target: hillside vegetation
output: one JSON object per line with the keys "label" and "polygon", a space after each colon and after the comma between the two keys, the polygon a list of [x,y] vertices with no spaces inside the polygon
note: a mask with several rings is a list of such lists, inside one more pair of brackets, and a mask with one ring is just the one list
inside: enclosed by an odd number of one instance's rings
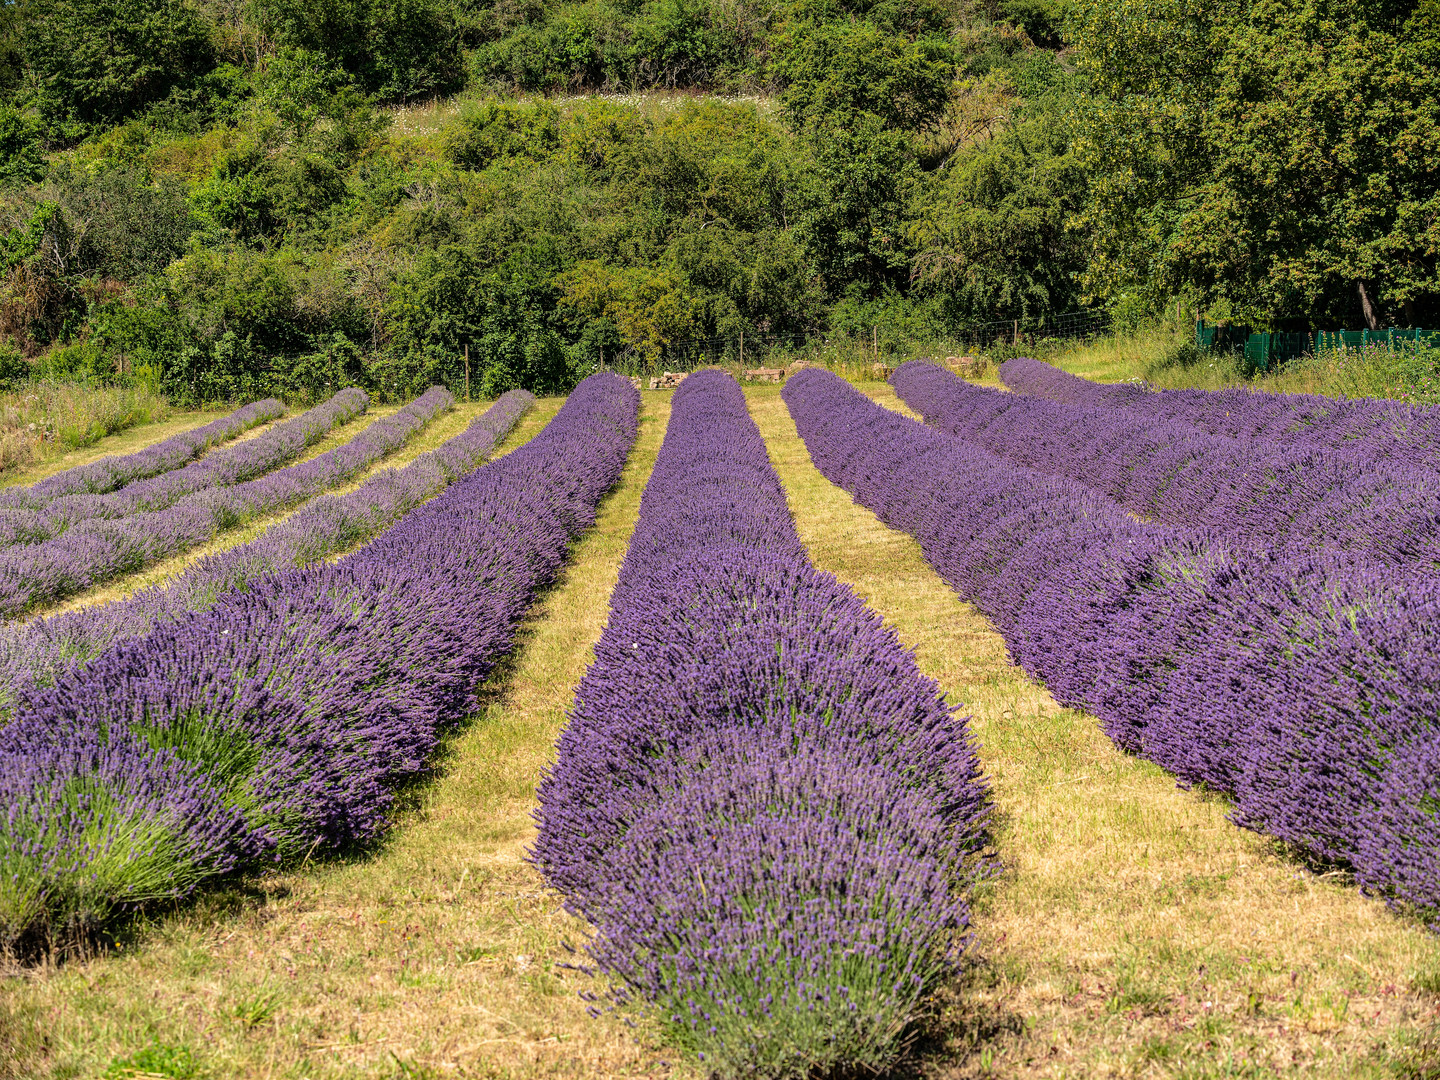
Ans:
{"label": "hillside vegetation", "polygon": [[457,392],[562,391],[602,362],[667,363],[725,355],[824,336],[941,341],[985,321],[1027,319],[1084,308],[1105,313],[1118,331],[1196,315],[1275,327],[1437,324],[1440,230],[1440,5],[1425,2],[1125,0],[597,0],[549,5],[510,0],[19,0],[0,17],[0,379],[40,375],[142,383],[181,404],[272,394],[314,399],[352,381],[397,400],[440,380]]}

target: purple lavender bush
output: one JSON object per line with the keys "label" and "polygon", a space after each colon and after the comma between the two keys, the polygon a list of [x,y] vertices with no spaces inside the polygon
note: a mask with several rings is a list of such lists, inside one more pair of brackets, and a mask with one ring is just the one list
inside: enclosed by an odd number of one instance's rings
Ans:
{"label": "purple lavender bush", "polygon": [[1142,523],[1091,488],[1019,466],[873,404],[833,375],[810,370],[794,377],[783,393],[817,468],[892,526],[915,535],[935,571],[992,619],[1017,663],[1046,683],[1059,702],[1093,711],[1119,747],[1155,760],[1186,784],[1205,784],[1232,796],[1235,819],[1325,861],[1351,866],[1362,887],[1434,920],[1440,913],[1440,780],[1431,768],[1440,747],[1440,579],[1421,576],[1399,581],[1393,572],[1358,560],[1238,549],[1226,535]]}
{"label": "purple lavender bush", "polygon": [[10,742],[0,768],[0,912],[0,950],[41,943],[44,938],[67,940],[96,930],[98,918],[116,908],[184,895],[205,879],[233,871],[243,858],[259,856],[261,850],[246,833],[242,813],[225,803],[214,783],[192,764],[163,749],[159,751],[128,735],[76,730],[69,739],[21,737]]}
{"label": "purple lavender bush", "polygon": [[1003,362],[998,369],[999,378],[1009,388],[1020,393],[1062,403],[1102,407],[1127,404],[1146,395],[1148,389],[1135,383],[1102,384],[1076,376],[1046,363],[1027,357],[1016,357]]}
{"label": "purple lavender bush", "polygon": [[129,455],[107,457],[57,473],[25,488],[9,488],[0,493],[0,506],[35,509],[60,496],[76,494],[104,494],[138,480],[180,468],[207,451],[255,427],[284,415],[285,405],[274,398],[248,404],[225,417],[144,448]]}
{"label": "purple lavender bush", "polygon": [[534,596],[561,570],[573,541],[592,524],[599,499],[616,482],[635,437],[639,395],[623,377],[603,373],[584,380],[546,429],[514,453],[461,479],[366,546],[337,562],[270,575],[223,597],[206,611],[162,624],[115,647],[22,702],[0,734],[0,788],[20,810],[0,819],[0,942],[75,926],[96,926],[133,901],[185,897],[204,881],[269,861],[371,842],[388,828],[397,785],[423,774],[442,733],[471,708],[475,689],[509,648]]}
{"label": "purple lavender bush", "polygon": [[811,566],[798,540],[779,481],[736,381],[720,371],[694,373],[675,394],[669,427],[649,483],[594,663],[583,678],[554,766],[539,785],[539,834],[531,856],[571,909],[595,924],[591,956],[628,994],[646,1001],[673,1037],[719,1075],[800,1076],[836,1068],[880,1068],[896,1056],[923,1000],[958,961],[969,919],[963,892],[980,868],[974,860],[986,821],[987,795],[965,719],[953,713],[889,629],[849,588]]}
{"label": "purple lavender bush", "polygon": [[308,564],[336,554],[377,533],[481,463],[530,407],[535,397],[525,390],[509,391],[461,433],[400,469],[387,469],[372,476],[349,494],[317,498],[247,543],[198,560],[168,582],[141,591],[127,599],[0,627],[0,710],[10,709],[18,698],[54,683],[62,674],[98,656],[120,640],[137,637],[160,622],[209,608],[222,596],[268,574]]}
{"label": "purple lavender bush", "polygon": [[1440,566],[1440,474],[1421,464],[1374,460],[1367,440],[1328,445],[1321,440],[1278,450],[1265,441],[1209,435],[1179,421],[1134,419],[1128,411],[1071,405],[975,386],[933,363],[909,362],[898,369],[891,380],[902,399],[938,429],[1027,467],[1080,481],[1144,518],[1224,533],[1237,545],[1311,552],[1350,552],[1378,563],[1401,567]]}
{"label": "purple lavender bush", "polygon": [[1308,394],[1278,394],[1238,387],[1215,391],[1193,389],[1153,391],[1135,384],[1104,384],[1092,382],[1031,358],[1015,358],[1000,365],[999,376],[1012,390],[1064,404],[1122,410],[1133,418],[1187,426],[1208,434],[1233,438],[1262,440],[1273,449],[1293,450],[1344,446],[1363,450],[1368,459],[1440,469],[1440,409],[1381,399],[1340,399]]}
{"label": "purple lavender bush", "polygon": [[353,387],[339,392],[331,400],[246,442],[223,448],[181,468],[140,479],[108,494],[77,493],[52,498],[39,505],[13,505],[0,509],[0,544],[36,543],[59,536],[77,524],[94,519],[117,519],[170,507],[185,496],[214,487],[237,484],[268,472],[300,455],[303,451],[338,425],[349,421],[368,407],[368,396],[361,390]]}
{"label": "purple lavender bush", "polygon": [[453,396],[442,387],[434,387],[404,408],[371,424],[347,443],[310,459],[248,481],[200,490],[159,511],[134,513],[116,520],[98,519],[81,522],[51,541],[16,545],[0,552],[0,615],[15,616],[43,603],[53,602],[120,575],[130,573],[185,550],[256,517],[294,505],[343,482],[395,450],[453,404]]}

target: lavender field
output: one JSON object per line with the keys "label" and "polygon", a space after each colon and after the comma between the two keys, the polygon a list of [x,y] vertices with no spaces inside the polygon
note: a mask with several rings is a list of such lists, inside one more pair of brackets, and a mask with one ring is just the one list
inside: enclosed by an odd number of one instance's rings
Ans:
{"label": "lavender field", "polygon": [[0,653],[0,1076],[1289,1076],[1430,1076],[1440,1042],[1440,847],[1435,650],[1437,439],[1432,411],[1381,403],[1100,386],[1030,360],[1001,369],[1010,392],[981,388],[926,362],[858,386],[815,368],[759,389],[707,370],[662,393],[596,374],[561,401],[515,392],[477,408],[436,389],[364,426],[354,393],[244,439],[282,407],[261,401],[197,431],[7,494]]}

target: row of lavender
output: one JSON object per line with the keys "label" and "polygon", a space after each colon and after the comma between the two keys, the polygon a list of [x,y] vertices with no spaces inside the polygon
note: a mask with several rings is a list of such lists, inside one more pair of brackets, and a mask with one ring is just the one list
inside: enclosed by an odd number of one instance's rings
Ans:
{"label": "row of lavender", "polygon": [[108,494],[72,494],[48,500],[38,506],[17,506],[0,511],[0,544],[31,544],[58,537],[77,524],[94,519],[116,519],[167,508],[189,494],[253,479],[292,460],[338,425],[346,423],[367,409],[369,396],[357,388],[345,389],[323,404],[248,441],[216,451],[181,468],[140,479]]}
{"label": "row of lavender", "polygon": [[1047,683],[1059,701],[1094,711],[1120,746],[1150,757],[1188,783],[1203,783],[1233,795],[1236,819],[1326,859],[1351,865],[1363,887],[1436,916],[1440,903],[1440,647],[1440,583],[1431,578],[1398,588],[1389,576],[1321,556],[1284,559],[1228,547],[1224,539],[1140,522],[1089,487],[1013,464],[875,405],[826,372],[798,374],[783,392],[817,467],[890,525],[915,535],[936,572],[995,621],[1016,661]]}
{"label": "row of lavender", "polygon": [[[370,424],[351,441],[315,457],[244,482],[216,484],[200,489],[157,511],[132,513],[114,520],[99,518],[78,523],[51,541],[14,545],[0,552],[0,615],[14,616],[184,551],[248,520],[296,504],[347,480],[398,448],[453,404],[454,398],[446,389],[434,386],[404,408]],[[364,391],[354,391],[361,397],[342,403],[312,423],[312,430],[326,431],[325,420],[337,421],[357,401],[364,405]],[[140,482],[116,494],[124,496],[150,482]],[[212,455],[196,464],[206,465],[219,455]],[[243,452],[252,442],[232,449]],[[257,455],[268,460],[268,450]]]}
{"label": "row of lavender", "polygon": [[600,967],[653,1006],[674,1036],[720,1075],[802,1076],[835,1068],[879,1068],[892,1058],[919,1003],[963,949],[968,910],[963,895],[985,820],[986,792],[963,717],[956,716],[893,635],[851,590],[813,568],[801,548],[780,485],[737,383],[721,371],[694,374],[675,392],[669,428],[648,486],[594,663],[583,680],[553,768],[540,785],[539,836],[532,856],[571,908],[596,927],[591,953]]}
{"label": "row of lavender", "polygon": [[1440,409],[1410,405],[1382,399],[1336,399],[1318,395],[1265,393],[1239,387],[1216,391],[1188,389],[1153,392],[1139,383],[1098,384],[1031,358],[1013,358],[999,368],[1000,379],[1014,391],[1060,403],[1123,411],[1135,419],[1185,425],[1212,435],[1262,440],[1273,449],[1292,450],[1346,446],[1355,448],[1374,461],[1393,461],[1440,470]]}
{"label": "row of lavender", "polygon": [[901,365],[891,380],[902,399],[933,426],[1022,465],[1085,483],[1136,514],[1153,520],[1222,532],[1238,544],[1310,551],[1348,552],[1398,568],[1440,567],[1440,473],[1419,464],[1373,460],[1364,442],[1276,451],[1263,441],[1209,435],[1182,423],[1133,419],[1125,410],[1072,405],[975,386],[937,365],[918,361]]}
{"label": "row of lavender", "polygon": [[79,494],[99,494],[112,491],[133,482],[180,468],[208,450],[253,428],[283,415],[286,407],[276,399],[266,399],[245,405],[227,416],[146,447],[129,455],[107,457],[54,474],[27,488],[12,488],[0,493],[0,506],[34,510],[61,496]]}
{"label": "row of lavender", "polygon": [[494,464],[463,479],[340,562],[270,575],[222,597],[205,612],[157,625],[145,636],[125,641],[23,702],[0,734],[0,940],[101,921],[118,906],[187,894],[204,881],[259,863],[370,841],[385,829],[397,784],[423,772],[445,724],[467,711],[477,686],[507,649],[536,591],[556,576],[574,539],[592,522],[598,500],[618,477],[636,432],[638,395],[625,379],[607,373],[585,380],[540,435]]}
{"label": "row of lavender", "polygon": [[479,465],[533,404],[534,396],[525,390],[508,391],[464,431],[400,469],[383,469],[348,494],[319,497],[247,543],[198,560],[164,585],[147,588],[128,599],[0,627],[0,710],[9,710],[17,700],[53,683],[64,673],[95,658],[120,640],[140,636],[159,622],[206,609],[224,595],[266,575],[329,557],[371,537]]}

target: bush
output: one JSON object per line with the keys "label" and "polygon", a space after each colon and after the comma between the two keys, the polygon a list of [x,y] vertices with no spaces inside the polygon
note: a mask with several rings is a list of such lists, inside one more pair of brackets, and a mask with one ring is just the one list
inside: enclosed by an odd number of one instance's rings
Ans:
{"label": "bush", "polygon": [[354,76],[365,90],[386,99],[397,100],[448,93],[458,88],[463,78],[458,29],[450,6],[441,0],[319,0],[301,4],[282,0],[259,0],[257,15],[277,45],[324,55],[335,66]]}
{"label": "bush", "polygon": [[40,126],[35,119],[12,107],[0,107],[0,186],[13,187],[37,181],[45,174],[45,163],[42,151]]}
{"label": "bush", "polygon": [[453,161],[469,168],[482,169],[497,161],[513,159],[526,162],[536,162],[550,157],[560,146],[558,111],[546,101],[534,104],[510,103],[493,100],[465,108],[446,132],[444,139],[447,152]]}
{"label": "bush", "polygon": [[8,342],[0,342],[0,390],[10,391],[29,380],[33,373],[31,364],[25,360],[21,352]]}
{"label": "bush", "polygon": [[336,333],[316,343],[314,351],[300,355],[276,372],[270,384],[289,401],[309,402],[327,398],[344,387],[362,384],[365,378],[364,356],[359,348],[342,334]]}
{"label": "bush", "polygon": [[76,229],[79,239],[76,269],[130,282],[160,271],[182,255],[194,227],[184,189],[172,180],[154,184],[144,168],[123,166],[88,173],[59,169],[54,178],[60,189],[59,202],[70,218],[84,227]]}

